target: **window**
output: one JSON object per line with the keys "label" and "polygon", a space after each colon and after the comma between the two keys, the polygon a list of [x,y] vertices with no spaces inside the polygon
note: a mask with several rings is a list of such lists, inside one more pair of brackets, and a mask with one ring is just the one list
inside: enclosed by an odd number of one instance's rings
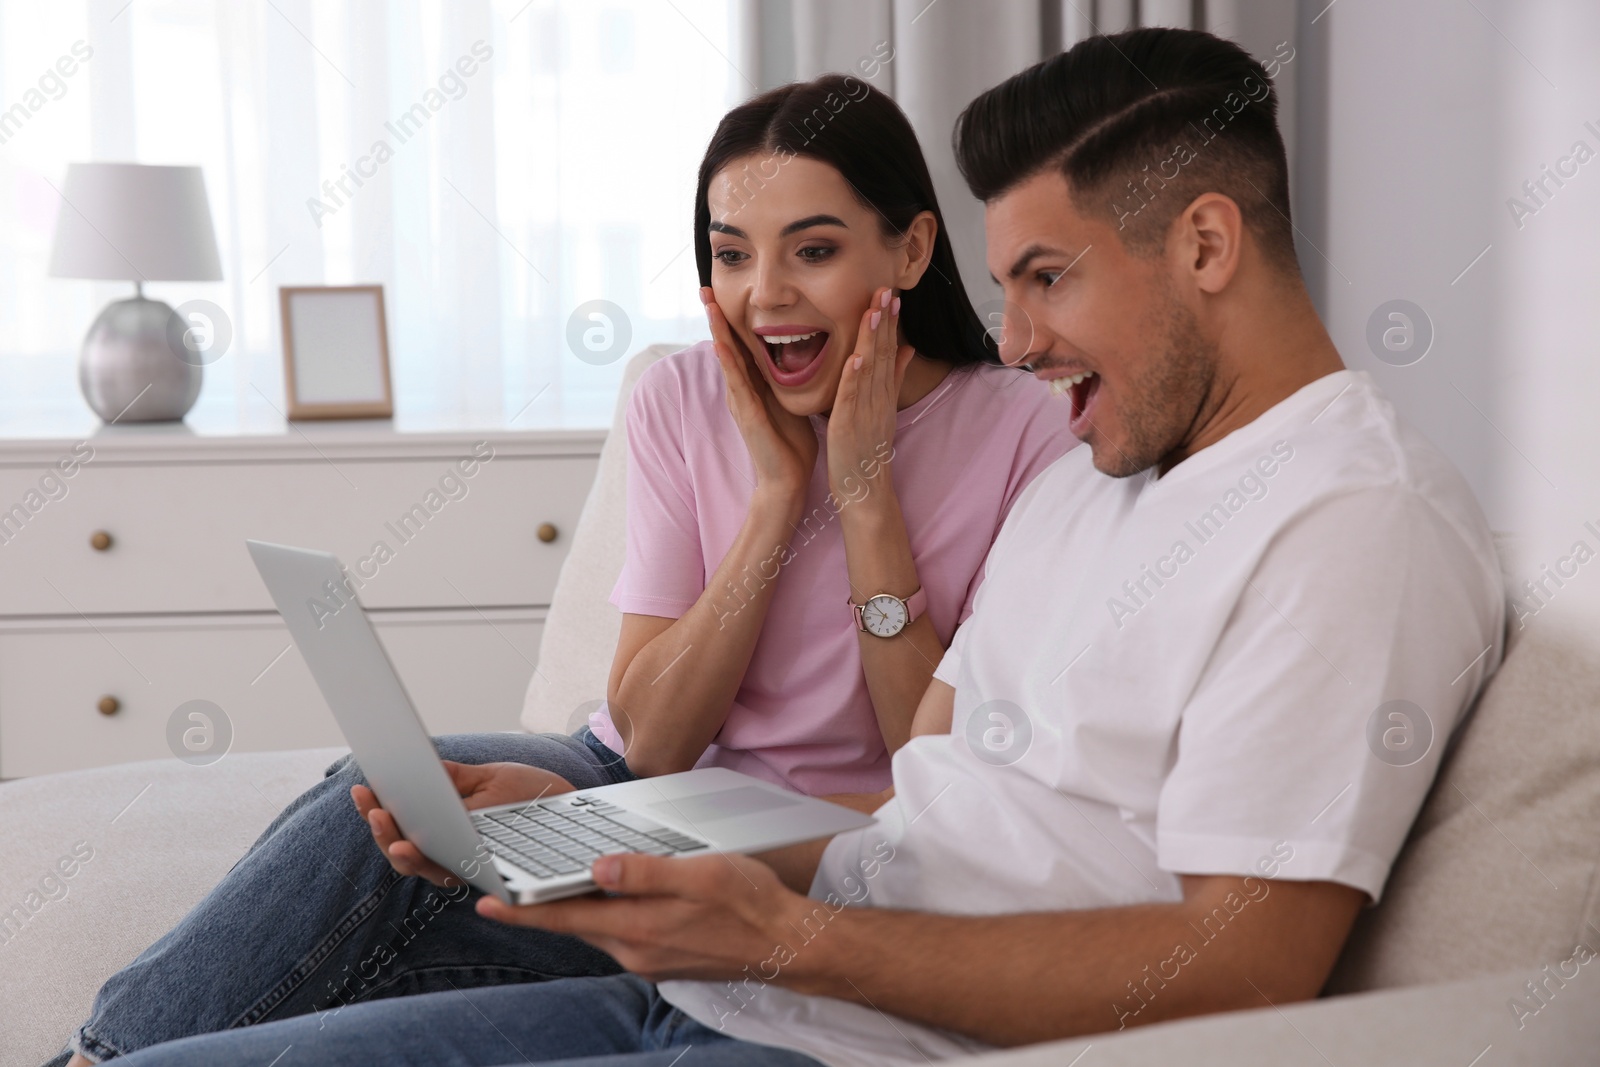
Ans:
{"label": "window", "polygon": [[[91,322],[107,302],[131,294],[131,285],[49,278],[46,271],[62,176],[69,161],[112,160],[203,165],[226,280],[219,283],[151,282],[145,292],[174,305],[201,298],[225,309],[235,338],[228,353],[210,367],[191,423],[225,415],[245,428],[274,425],[283,404],[277,286],[379,282],[386,286],[397,412],[426,421],[495,420],[541,410],[579,412],[604,422],[627,354],[651,343],[705,337],[690,239],[695,169],[715,124],[745,87],[726,59],[737,34],[731,0],[145,0],[74,3],[0,0],[0,385],[8,415],[50,404],[87,411],[76,395],[76,353]],[[632,339],[612,360],[596,353],[625,330]],[[576,316],[591,301],[607,301],[621,312]],[[569,329],[586,345],[581,359],[568,344]]]}

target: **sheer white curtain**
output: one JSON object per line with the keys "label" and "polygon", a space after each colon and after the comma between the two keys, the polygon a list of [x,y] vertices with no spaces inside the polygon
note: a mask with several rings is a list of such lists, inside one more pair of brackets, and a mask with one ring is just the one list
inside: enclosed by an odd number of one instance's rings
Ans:
{"label": "sheer white curtain", "polygon": [[710,132],[730,103],[751,91],[730,59],[739,30],[738,7],[727,0],[242,0],[0,0],[0,383],[8,409],[33,396],[76,405],[74,355],[94,314],[131,287],[46,277],[49,243],[65,166],[78,159],[201,164],[204,169],[226,277],[221,284],[153,283],[146,292],[174,304],[197,298],[213,301],[230,317],[235,338],[228,354],[209,368],[197,412],[246,412],[269,424],[282,396],[277,286],[381,282],[386,291],[397,406],[401,415],[490,420],[526,412],[604,412],[620,379],[622,359],[578,358],[567,342],[569,320],[588,301],[607,300],[621,312],[579,326],[631,332],[629,348],[705,335],[689,242],[695,169]]}

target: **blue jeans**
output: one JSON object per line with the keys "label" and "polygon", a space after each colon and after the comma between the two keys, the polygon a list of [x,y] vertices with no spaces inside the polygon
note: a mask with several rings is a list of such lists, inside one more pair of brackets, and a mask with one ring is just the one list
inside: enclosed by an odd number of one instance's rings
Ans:
{"label": "blue jeans", "polygon": [[[476,891],[463,886],[448,890],[394,872],[377,848],[349,796],[350,786],[365,780],[348,755],[328,767],[324,779],[288,805],[226,876],[183,920],[104,984],[73,1042],[90,1059],[101,1061],[179,1039],[303,1017],[311,1028],[367,1002],[442,992],[459,1003],[461,990],[495,986],[511,1000],[530,991],[518,985],[572,977],[617,975],[621,968],[610,956],[575,938],[487,921],[472,910]],[[518,762],[547,768],[583,789],[634,779],[626,764],[584,728],[573,735],[463,734],[434,738],[441,757],[465,763]],[[515,1061],[512,1053],[491,1062]]]}
{"label": "blue jeans", "polygon": [[362,1003],[326,1017],[304,1016],[154,1046],[126,1057],[127,1067],[213,1067],[222,1063],[307,1067],[363,1064],[486,1067],[533,1064],[591,1067],[669,1067],[684,1058],[686,1067],[818,1067],[816,1060],[797,1052],[739,1041],[702,1026],[661,999],[654,985],[631,974],[610,977],[578,978],[539,984],[487,987]]}

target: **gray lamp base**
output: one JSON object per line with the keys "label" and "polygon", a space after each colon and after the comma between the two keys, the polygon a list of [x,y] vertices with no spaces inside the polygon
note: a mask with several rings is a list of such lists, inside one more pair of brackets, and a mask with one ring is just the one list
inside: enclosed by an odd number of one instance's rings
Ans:
{"label": "gray lamp base", "polygon": [[86,402],[104,421],[129,422],[180,420],[192,408],[201,390],[203,367],[179,357],[171,339],[183,336],[185,327],[172,308],[163,302],[138,296],[109,304],[96,319],[85,338],[79,362],[79,384]]}

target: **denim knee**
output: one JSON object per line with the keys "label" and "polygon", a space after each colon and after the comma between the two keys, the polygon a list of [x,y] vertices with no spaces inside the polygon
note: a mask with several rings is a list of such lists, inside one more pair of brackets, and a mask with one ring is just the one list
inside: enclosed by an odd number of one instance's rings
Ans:
{"label": "denim knee", "polygon": [[[434,736],[431,740],[440,758],[466,764],[477,764],[507,760],[510,754],[500,750],[506,746],[501,734],[458,733]],[[368,784],[352,753],[345,753],[324,770],[324,779],[339,778],[345,789],[354,784]]]}
{"label": "denim knee", "polygon": [[438,735],[432,738],[435,748],[442,759],[465,764],[480,764],[496,762],[520,762],[541,767],[552,761],[562,761],[582,753],[577,743],[564,735],[531,734],[516,732],[491,732],[487,733],[458,733]]}

